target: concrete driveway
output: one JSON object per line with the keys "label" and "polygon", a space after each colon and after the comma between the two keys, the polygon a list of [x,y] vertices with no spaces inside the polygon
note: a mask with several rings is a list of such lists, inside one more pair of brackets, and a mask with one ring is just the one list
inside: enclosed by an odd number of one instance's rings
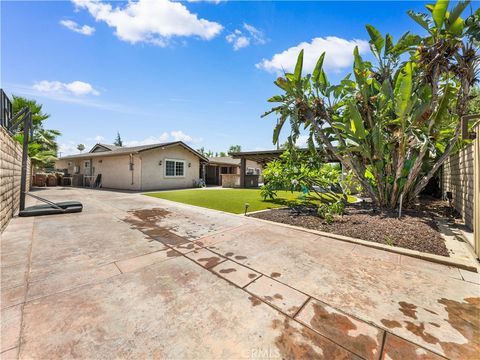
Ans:
{"label": "concrete driveway", "polygon": [[478,274],[316,235],[251,219],[134,194],[109,191],[55,188],[36,192],[51,200],[81,200],[84,204],[84,213],[13,219],[1,237],[1,358],[42,359],[69,358],[107,359],[113,358],[232,359],[292,359],[296,358],[353,359],[478,359],[480,355],[480,287]]}

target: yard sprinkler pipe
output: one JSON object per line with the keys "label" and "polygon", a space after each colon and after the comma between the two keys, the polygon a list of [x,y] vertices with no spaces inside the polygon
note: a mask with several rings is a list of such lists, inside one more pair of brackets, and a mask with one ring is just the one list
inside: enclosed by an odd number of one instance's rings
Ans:
{"label": "yard sprinkler pipe", "polygon": [[244,215],[246,216],[248,208],[249,208],[249,204],[247,203],[245,203],[245,208]]}

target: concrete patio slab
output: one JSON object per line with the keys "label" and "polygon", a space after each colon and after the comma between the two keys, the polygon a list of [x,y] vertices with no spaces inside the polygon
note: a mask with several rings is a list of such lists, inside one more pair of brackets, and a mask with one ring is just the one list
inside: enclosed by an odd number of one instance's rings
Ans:
{"label": "concrete patio slab", "polygon": [[28,289],[27,300],[31,300],[77,287],[83,285],[95,282],[112,277],[121,273],[118,267],[111,263],[109,264],[100,266],[95,268],[87,269],[82,271],[70,273],[64,273],[47,277],[43,279],[31,282]]}
{"label": "concrete patio slab", "polygon": [[461,275],[464,280],[470,282],[477,284],[480,284],[480,274],[475,272],[467,271],[468,270],[459,269]]}
{"label": "concrete patio slab", "polygon": [[26,293],[26,285],[16,287],[7,289],[1,289],[1,309],[2,309],[13,306],[18,304],[23,303]]}
{"label": "concrete patio slab", "polygon": [[404,340],[396,336],[387,333],[386,337],[383,354],[381,359],[384,360],[407,359],[430,360],[440,360],[445,359],[425,349]]}
{"label": "concrete patio slab", "polygon": [[[279,358],[368,358],[369,352],[359,349],[359,336],[368,336],[367,344],[379,344],[377,335],[386,332],[385,345],[375,354],[386,359],[428,359],[439,355],[452,359],[477,359],[480,355],[480,286],[472,281],[471,274],[433,266],[429,263],[399,259],[376,249],[364,249],[360,245],[242,217],[135,194],[85,189],[49,189],[42,190],[42,196],[55,200],[82,200],[85,212],[75,214],[13,219],[1,237],[2,263],[2,358],[14,356],[19,343],[19,359],[70,358]],[[294,319],[288,305],[297,305],[304,296],[312,298],[323,307],[314,309],[313,300]],[[282,294],[286,304],[268,300]]]}
{"label": "concrete patio slab", "polygon": [[[207,358],[211,359],[248,358],[255,352],[276,352],[277,356],[292,357],[295,351],[311,358],[323,354],[323,358],[333,358],[329,355],[348,357],[348,353],[337,345],[311,332],[306,336],[300,336],[305,330],[284,316],[265,305],[254,307],[242,290],[229,286],[225,286],[225,282],[184,257],[160,263],[91,286],[33,301],[27,304],[24,311],[25,325],[20,356],[42,359],[61,357],[94,358]],[[298,332],[298,338],[280,348],[275,344],[283,342],[282,336],[287,336],[290,332]]]}
{"label": "concrete patio slab", "polygon": [[22,305],[17,305],[1,310],[1,348],[0,353],[10,349],[17,347],[19,344],[19,338],[21,326],[22,312]]}
{"label": "concrete patio slab", "polygon": [[296,317],[297,320],[324,336],[331,339],[365,359],[378,359],[381,352],[381,348],[383,340],[384,332],[377,328],[364,322],[347,315],[327,305],[316,300],[310,300]]}
{"label": "concrete patio slab", "polygon": [[0,353],[0,360],[17,360],[18,356],[18,347],[11,349],[4,352]]}
{"label": "concrete patio slab", "polygon": [[248,268],[228,260],[212,268],[212,271],[234,284],[241,288],[245,287],[247,285],[262,275]]}
{"label": "concrete patio slab", "polygon": [[266,276],[262,276],[246,287],[246,290],[260,298],[264,301],[288,315],[293,317],[307,301],[309,297],[292,288],[278,282]]}
{"label": "concrete patio slab", "polygon": [[115,262],[119,270],[123,273],[134,271],[141,268],[148,266],[154,263],[163,261],[182,255],[178,252],[170,249],[164,249],[166,250],[161,250],[151,253]]}

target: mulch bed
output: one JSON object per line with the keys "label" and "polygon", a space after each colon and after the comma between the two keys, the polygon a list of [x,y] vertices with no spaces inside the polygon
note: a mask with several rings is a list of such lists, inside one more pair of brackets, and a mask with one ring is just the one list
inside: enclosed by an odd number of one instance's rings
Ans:
{"label": "mulch bed", "polygon": [[334,222],[329,224],[316,215],[316,208],[304,206],[300,207],[275,209],[248,215],[253,217],[306,228],[375,242],[443,256],[449,256],[444,240],[440,234],[433,218],[434,216],[445,215],[449,210],[444,202],[435,202],[423,200],[413,210],[403,210],[401,219],[397,218],[398,212],[380,211],[372,209],[371,204],[364,202],[349,205],[346,209],[346,215],[336,217]]}

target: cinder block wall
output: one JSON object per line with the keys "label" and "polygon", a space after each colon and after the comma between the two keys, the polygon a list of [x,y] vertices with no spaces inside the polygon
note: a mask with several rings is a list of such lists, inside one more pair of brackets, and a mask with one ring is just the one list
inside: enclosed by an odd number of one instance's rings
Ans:
{"label": "cinder block wall", "polygon": [[[22,154],[22,147],[17,141],[13,140],[6,130],[0,126],[0,202],[0,233],[4,230],[10,220],[18,210],[19,206],[20,192],[21,166]],[[30,179],[30,161],[28,161],[27,179]],[[27,181],[27,189],[28,191],[30,181]]]}
{"label": "cinder block wall", "polygon": [[443,195],[444,197],[447,191],[451,191],[453,195],[453,205],[463,218],[467,227],[473,230],[474,204],[474,149],[473,145],[468,145],[462,149],[459,153],[453,155],[443,164],[442,179],[442,185]]}

